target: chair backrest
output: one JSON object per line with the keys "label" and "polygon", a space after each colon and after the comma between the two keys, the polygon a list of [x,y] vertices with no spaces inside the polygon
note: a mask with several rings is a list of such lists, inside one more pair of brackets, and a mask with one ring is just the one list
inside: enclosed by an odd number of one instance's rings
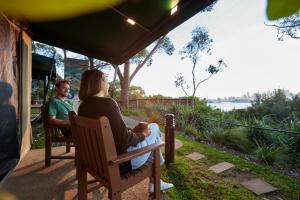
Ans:
{"label": "chair backrest", "polygon": [[101,117],[98,119],[92,119],[84,117],[79,116],[74,112],[70,112],[69,114],[72,132],[74,136],[76,147],[78,159],[80,167],[84,167],[90,174],[97,178],[101,180],[104,185],[108,185],[117,184],[118,180],[120,180],[120,176],[119,167],[115,165],[110,165],[109,161],[117,158],[117,154],[114,141],[113,136],[109,122],[108,117]]}
{"label": "chair backrest", "polygon": [[47,102],[46,104],[41,106],[41,115],[44,129],[45,133],[45,134],[49,134],[51,136],[58,136],[60,135],[60,131],[57,127],[51,126],[50,126],[48,118],[48,109],[49,105]]}
{"label": "chair backrest", "polygon": [[48,126],[48,113],[47,115],[48,111],[48,105],[46,104],[44,105],[42,105],[41,108],[41,115],[44,128],[46,127],[44,126]]}

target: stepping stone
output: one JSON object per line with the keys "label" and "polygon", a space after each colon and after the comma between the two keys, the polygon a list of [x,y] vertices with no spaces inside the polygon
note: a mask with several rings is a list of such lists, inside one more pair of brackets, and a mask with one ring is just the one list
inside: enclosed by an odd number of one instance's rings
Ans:
{"label": "stepping stone", "polygon": [[186,156],[186,157],[191,159],[195,161],[201,159],[205,157],[205,156],[196,152],[194,152],[190,154]]}
{"label": "stepping stone", "polygon": [[252,180],[241,182],[242,185],[251,191],[258,195],[275,191],[279,190],[268,183],[260,179],[254,179]]}
{"label": "stepping stone", "polygon": [[[179,140],[175,138],[175,148],[174,146],[175,150],[176,150],[181,147],[183,146],[182,142]],[[164,141],[165,141],[165,134],[161,132],[161,140]]]}
{"label": "stepping stone", "polygon": [[175,150],[183,146],[182,142],[179,140],[175,139]]}
{"label": "stepping stone", "polygon": [[210,170],[218,174],[219,173],[220,173],[233,167],[234,167],[234,165],[230,163],[226,162],[221,162],[223,163],[220,163],[210,167],[209,170]]}

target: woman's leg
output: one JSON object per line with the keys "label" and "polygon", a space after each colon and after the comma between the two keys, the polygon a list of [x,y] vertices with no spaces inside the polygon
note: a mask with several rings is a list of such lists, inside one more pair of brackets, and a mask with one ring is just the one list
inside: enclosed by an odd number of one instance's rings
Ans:
{"label": "woman's leg", "polygon": [[[145,140],[137,144],[136,146],[132,147],[132,146],[127,149],[128,151],[129,152],[145,147],[154,143],[159,142],[161,141],[159,127],[156,123],[152,123],[148,125],[149,129],[150,127],[151,133],[147,138],[146,136]],[[140,167],[147,162],[147,161],[150,157],[151,153],[147,153],[143,155],[131,160],[132,169],[136,169]],[[164,159],[161,152],[160,153],[160,163],[162,164],[164,163]]]}
{"label": "woman's leg", "polygon": [[[154,123],[152,123],[147,126],[149,127],[151,131],[151,135],[144,139],[147,141],[148,145],[158,142],[161,142],[161,136],[158,124]],[[161,165],[164,164],[165,161],[161,152],[160,150],[160,163]]]}

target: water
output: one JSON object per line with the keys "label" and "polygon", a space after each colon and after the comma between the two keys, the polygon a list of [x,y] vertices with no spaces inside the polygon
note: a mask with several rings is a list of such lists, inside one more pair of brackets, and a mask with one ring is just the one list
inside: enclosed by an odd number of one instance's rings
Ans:
{"label": "water", "polygon": [[218,108],[224,111],[229,111],[235,109],[243,109],[248,107],[252,105],[251,104],[250,102],[222,102],[218,103],[209,103],[207,104],[214,108]]}

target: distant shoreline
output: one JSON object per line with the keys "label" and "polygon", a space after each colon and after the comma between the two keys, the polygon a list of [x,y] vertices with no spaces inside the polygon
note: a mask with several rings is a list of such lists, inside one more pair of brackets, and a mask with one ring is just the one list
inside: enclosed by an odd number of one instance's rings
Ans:
{"label": "distant shoreline", "polygon": [[207,103],[251,103],[251,100],[236,100],[226,101],[212,100],[207,100]]}
{"label": "distant shoreline", "polygon": [[249,102],[237,102],[227,101],[223,101],[221,102],[211,102],[213,103],[208,102],[207,104],[213,108],[217,109],[221,109],[223,111],[229,111],[235,109],[245,109],[251,106],[252,105],[251,102],[247,101]]}

